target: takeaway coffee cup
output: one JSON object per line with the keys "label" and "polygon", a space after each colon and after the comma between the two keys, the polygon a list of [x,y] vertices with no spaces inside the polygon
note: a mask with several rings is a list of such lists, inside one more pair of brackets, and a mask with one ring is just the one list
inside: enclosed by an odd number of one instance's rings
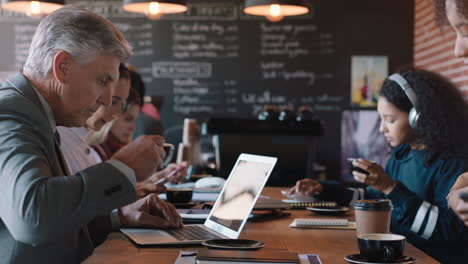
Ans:
{"label": "takeaway coffee cup", "polygon": [[404,236],[392,234],[380,234],[363,234],[358,236],[358,245],[360,253],[361,258],[370,262],[387,263],[394,263],[398,261],[402,258],[406,240]]}
{"label": "takeaway coffee cup", "polygon": [[387,199],[371,199],[369,200],[359,200],[355,202],[354,206],[357,231],[356,231],[358,236],[363,234],[376,233],[389,233],[392,207],[391,201]]}
{"label": "takeaway coffee cup", "polygon": [[183,188],[185,189],[179,188],[168,188],[166,192],[166,196],[168,201],[172,203],[186,203],[190,202],[192,198],[193,190],[188,188]]}

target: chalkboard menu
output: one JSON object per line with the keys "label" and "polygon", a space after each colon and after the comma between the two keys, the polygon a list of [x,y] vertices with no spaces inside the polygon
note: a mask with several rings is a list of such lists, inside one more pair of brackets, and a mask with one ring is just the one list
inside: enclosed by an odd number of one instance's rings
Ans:
{"label": "chalkboard menu", "polygon": [[[265,18],[246,15],[242,12],[243,0],[190,0],[187,13],[167,15],[158,20],[150,20],[142,15],[128,13],[121,10],[122,1],[106,1],[67,1],[67,3],[87,8],[110,19],[122,31],[134,48],[134,55],[130,60],[143,76],[147,87],[147,95],[163,97],[161,113],[168,141],[176,143],[181,140],[183,118],[189,117],[200,119],[214,116],[219,117],[252,118],[266,105],[287,106],[296,109],[301,106],[310,106],[325,122],[325,135],[320,142],[318,157],[328,168],[330,177],[337,177],[339,169],[340,112],[350,106],[350,59],[352,55],[384,55],[389,57],[391,71],[398,65],[412,63],[413,1],[403,0],[355,0],[351,1],[335,0],[322,0],[310,1],[311,12],[305,16],[289,17],[278,23],[269,22]],[[26,58],[30,41],[39,21],[0,9],[0,47],[0,79],[21,68]]]}

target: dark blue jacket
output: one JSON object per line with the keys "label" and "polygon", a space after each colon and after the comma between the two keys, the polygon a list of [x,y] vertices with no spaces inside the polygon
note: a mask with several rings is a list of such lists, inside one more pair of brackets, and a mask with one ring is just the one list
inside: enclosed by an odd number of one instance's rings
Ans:
{"label": "dark blue jacket", "polygon": [[[394,148],[386,167],[387,174],[399,183],[389,195],[385,195],[369,187],[366,190],[365,198],[380,198],[385,197],[391,200],[393,205],[391,228],[391,232],[407,236],[407,241],[443,263],[468,263],[468,230],[463,223],[447,205],[446,197],[458,176],[465,172],[465,163],[458,159],[451,159],[447,160],[437,159],[426,166],[424,157],[425,151],[413,151],[408,145],[404,144]],[[324,189],[321,199],[336,200],[342,204],[349,203],[353,200],[362,198],[363,191],[351,188],[344,190],[342,186],[331,183],[323,182]]]}

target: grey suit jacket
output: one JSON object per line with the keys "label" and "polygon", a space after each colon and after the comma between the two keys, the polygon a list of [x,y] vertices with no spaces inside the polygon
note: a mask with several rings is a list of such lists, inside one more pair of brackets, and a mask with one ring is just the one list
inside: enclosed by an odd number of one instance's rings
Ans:
{"label": "grey suit jacket", "polygon": [[54,145],[54,135],[43,108],[34,89],[21,73],[9,79],[0,89],[0,263],[79,263],[92,253],[95,246],[104,240],[111,228],[108,215],[112,209],[128,204],[136,199],[135,189],[125,175],[111,165],[103,163],[91,167],[71,176],[65,176]]}

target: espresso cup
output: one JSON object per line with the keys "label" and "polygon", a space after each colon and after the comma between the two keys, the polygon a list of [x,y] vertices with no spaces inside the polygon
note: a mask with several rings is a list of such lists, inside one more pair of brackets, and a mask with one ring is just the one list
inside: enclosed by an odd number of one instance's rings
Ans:
{"label": "espresso cup", "polygon": [[361,258],[370,262],[387,263],[394,263],[398,261],[402,258],[406,240],[404,236],[392,234],[383,234],[375,233],[373,234],[363,234],[358,236],[358,245],[360,253]]}
{"label": "espresso cup", "polygon": [[166,154],[164,159],[163,162],[162,166],[163,168],[167,166],[172,161],[175,150],[175,146],[172,144],[168,143],[164,143],[163,146],[163,148]]}
{"label": "espresso cup", "polygon": [[371,199],[367,200],[359,200],[355,202],[354,207],[355,211],[356,227],[356,232],[358,236],[363,234],[376,233],[389,233],[392,207],[391,201],[387,199]]}
{"label": "espresso cup", "polygon": [[172,203],[187,203],[191,201],[193,193],[193,190],[188,188],[168,188],[166,192],[166,196],[168,201]]}

